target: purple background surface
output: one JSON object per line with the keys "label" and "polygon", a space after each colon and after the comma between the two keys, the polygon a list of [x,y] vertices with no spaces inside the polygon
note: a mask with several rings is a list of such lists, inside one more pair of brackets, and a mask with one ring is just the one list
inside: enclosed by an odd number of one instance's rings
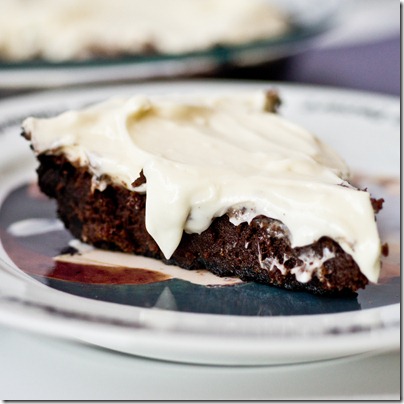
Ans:
{"label": "purple background surface", "polygon": [[393,95],[400,95],[401,81],[400,69],[401,65],[400,56],[400,36],[399,35],[374,42],[356,45],[328,48],[313,48],[303,53],[274,63],[268,63],[252,68],[235,69],[227,68],[217,74],[220,78],[226,78],[260,80],[275,80],[285,82],[289,82],[331,86],[370,91]]}

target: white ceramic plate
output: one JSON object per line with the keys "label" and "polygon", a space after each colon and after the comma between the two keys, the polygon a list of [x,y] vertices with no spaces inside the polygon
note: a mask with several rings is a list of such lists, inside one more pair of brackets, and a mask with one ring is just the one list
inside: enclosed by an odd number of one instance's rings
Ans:
{"label": "white ceramic plate", "polygon": [[225,64],[231,64],[235,66],[250,66],[263,62],[272,61],[301,52],[307,48],[311,42],[330,29],[339,5],[337,0],[329,0],[325,2],[321,0],[267,0],[285,11],[290,16],[295,28],[289,33],[280,37],[242,45],[191,53],[174,55],[155,55],[112,59],[94,60],[82,62],[54,63],[37,61],[20,63],[0,63],[0,88],[38,88],[88,83],[115,82],[132,79],[146,79],[159,77],[186,76],[211,72]]}
{"label": "white ceramic plate", "polygon": [[[393,97],[323,88],[289,86],[267,83],[214,82],[192,81],[47,92],[0,101],[0,237],[2,244],[0,251],[0,322],[13,327],[93,344],[131,354],[167,360],[195,363],[248,365],[294,363],[326,359],[367,352],[398,349],[400,343],[399,212],[400,129],[399,100]],[[378,216],[382,238],[390,243],[390,256],[385,262],[380,285],[371,285],[353,298],[330,299],[253,284],[226,287],[224,292],[202,286],[196,286],[184,281],[161,282],[146,290],[140,285],[87,285],[83,283],[28,275],[29,269],[38,264],[28,256],[10,254],[9,225],[26,214],[19,191],[34,181],[36,164],[26,141],[19,136],[21,120],[30,115],[51,115],[69,108],[75,108],[115,95],[128,95],[140,92],[151,94],[232,91],[245,91],[272,87],[279,88],[283,101],[282,114],[312,130],[341,153],[351,166],[359,184],[366,183],[372,193],[385,199],[384,209]],[[35,213],[28,213],[38,219],[54,213],[43,200],[31,206]],[[38,235],[30,238],[38,243],[33,247],[37,253],[47,248]],[[63,244],[68,233],[58,229]],[[27,238],[18,237],[13,240],[24,244]],[[148,292],[155,294],[153,302],[149,302]],[[244,299],[242,305],[236,305],[240,298]]]}

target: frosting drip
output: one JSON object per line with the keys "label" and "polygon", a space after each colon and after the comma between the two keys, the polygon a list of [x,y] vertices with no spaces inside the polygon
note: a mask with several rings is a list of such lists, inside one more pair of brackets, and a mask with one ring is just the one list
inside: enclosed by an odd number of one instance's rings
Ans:
{"label": "frosting drip", "polygon": [[[347,253],[351,254],[364,274],[371,281],[377,281],[379,272],[380,244],[369,193],[352,188],[347,181],[349,173],[343,160],[312,134],[277,115],[266,111],[266,93],[243,93],[209,97],[182,97],[178,96],[115,98],[79,111],[69,111],[53,118],[43,119],[27,118],[23,124],[24,131],[29,134],[36,153],[63,154],[73,163],[88,166],[95,179],[107,176],[113,182],[134,191],[146,193],[146,228],[168,259],[180,243],[183,232],[200,233],[209,227],[212,220],[229,212],[230,220],[236,225],[261,215],[277,219],[286,225],[291,235],[292,246],[303,246],[314,242],[324,235],[336,240]],[[139,188],[132,186],[142,170],[147,182]],[[100,190],[106,185],[101,181]]]}

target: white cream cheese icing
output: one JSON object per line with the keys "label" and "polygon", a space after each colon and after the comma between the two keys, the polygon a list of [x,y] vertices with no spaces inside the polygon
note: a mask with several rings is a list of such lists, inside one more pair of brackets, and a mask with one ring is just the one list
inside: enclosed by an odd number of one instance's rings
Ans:
{"label": "white cream cheese icing", "polygon": [[[312,134],[275,114],[265,111],[266,97],[264,92],[202,97],[177,96],[114,98],[82,110],[66,112],[53,118],[44,119],[28,118],[23,123],[24,132],[30,134],[35,153],[64,154],[73,163],[88,166],[94,177],[95,187],[98,178],[106,175],[115,183],[137,192],[146,192],[146,228],[168,259],[180,243],[183,232],[200,233],[208,228],[213,218],[235,211],[229,218],[236,226],[260,214],[280,220],[289,230],[293,247],[311,244],[323,236],[327,236],[337,241],[346,252],[352,255],[364,275],[371,281],[377,282],[380,268],[380,243],[369,193],[352,188],[347,181],[349,173],[343,160]],[[147,182],[137,189],[132,185],[142,170]],[[100,189],[106,186],[101,181]]]}
{"label": "white cream cheese icing", "polygon": [[96,55],[133,54],[142,53],[151,46],[158,52],[171,54],[208,49],[218,44],[229,45],[246,43],[251,41],[271,38],[282,35],[290,29],[288,19],[277,9],[264,0],[108,0],[0,0],[0,58],[8,60],[25,60],[38,57],[50,60],[59,61],[74,59],[85,59]]}

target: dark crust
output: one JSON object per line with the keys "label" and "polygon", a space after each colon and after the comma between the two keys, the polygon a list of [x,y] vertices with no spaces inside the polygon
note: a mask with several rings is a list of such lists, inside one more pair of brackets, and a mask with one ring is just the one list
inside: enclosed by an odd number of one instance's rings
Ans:
{"label": "dark crust", "polygon": [[[198,269],[205,268],[220,276],[236,276],[245,281],[253,281],[295,290],[303,290],[318,294],[350,294],[357,290],[366,286],[368,280],[360,271],[352,257],[343,251],[337,243],[329,238],[323,237],[312,245],[296,248],[291,247],[287,229],[280,222],[263,216],[257,217],[249,224],[245,223],[236,226],[231,223],[227,215],[214,219],[209,228],[200,234],[190,234],[184,233],[180,244],[170,259],[166,260],[158,246],[145,229],[145,210],[146,196],[110,183],[103,192],[93,188],[92,176],[85,167],[75,167],[63,156],[40,155],[38,172],[39,186],[44,193],[57,201],[58,215],[73,235],[85,242],[103,249],[122,251],[154,258],[189,269]],[[303,283],[297,281],[291,270],[302,265],[303,261],[299,258],[304,254],[313,254],[317,257],[322,257],[325,248],[336,255],[321,264],[310,281]],[[275,258],[282,264],[284,273],[276,266],[270,270],[270,265],[261,264],[266,262],[270,263]],[[136,182],[137,186],[146,180],[141,174]]]}

